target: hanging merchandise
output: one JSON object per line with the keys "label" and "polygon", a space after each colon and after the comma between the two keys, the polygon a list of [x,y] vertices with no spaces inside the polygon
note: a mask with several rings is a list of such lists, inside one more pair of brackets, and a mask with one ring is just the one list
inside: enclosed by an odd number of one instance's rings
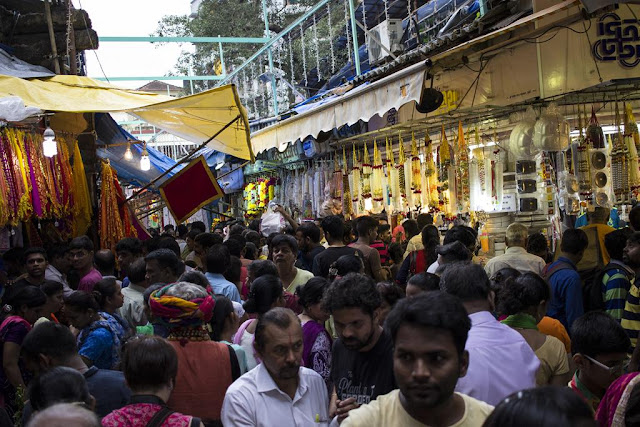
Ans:
{"label": "hanging merchandise", "polygon": [[414,133],[412,131],[411,148],[411,187],[413,195],[413,206],[416,208],[421,206],[422,180],[421,165],[420,158],[418,153],[417,144]]}
{"label": "hanging merchandise", "polygon": [[350,219],[353,214],[353,203],[349,183],[348,167],[345,147],[343,146],[342,176],[343,180],[343,193],[342,200],[343,204],[342,208],[345,219]]}
{"label": "hanging merchandise", "polygon": [[343,186],[342,170],[340,166],[340,162],[338,161],[338,157],[337,152],[334,156],[334,165],[332,195],[335,204],[342,204],[342,184]]}
{"label": "hanging merchandise", "polygon": [[366,141],[364,147],[362,168],[361,181],[361,194],[364,201],[364,209],[369,210],[371,206],[371,184],[370,179],[372,171],[372,167],[368,151]]}
{"label": "hanging merchandise", "polygon": [[387,205],[391,207],[393,204],[394,191],[393,176],[391,172],[393,167],[394,159],[392,148],[389,141],[388,136],[385,140],[385,151],[386,157],[384,162],[385,166],[387,182]]}
{"label": "hanging merchandise", "polygon": [[[586,131],[586,137],[590,142],[592,148],[597,149],[605,149],[605,139],[603,131],[596,116],[594,107],[592,105],[592,112],[589,124]],[[640,143],[640,137],[639,139],[638,143]]]}
{"label": "hanging merchandise", "polygon": [[129,212],[124,203],[125,198],[117,179],[117,175],[114,169],[110,165],[109,160],[102,164],[101,179],[100,212],[99,220],[100,234],[100,248],[114,250],[118,241],[126,237],[132,237],[136,235],[132,227]]}
{"label": "hanging merchandise", "polygon": [[73,198],[74,202],[73,215],[73,236],[79,236],[85,234],[91,222],[91,218],[93,213],[83,162],[77,141],[74,143],[73,168]]}
{"label": "hanging merchandise", "polygon": [[629,203],[629,177],[628,158],[629,152],[624,143],[621,127],[621,120],[618,103],[616,101],[615,108],[615,118],[616,134],[614,135],[613,146],[611,154],[611,170],[613,181],[613,188],[616,204],[620,205]]}
{"label": "hanging merchandise", "polygon": [[534,128],[534,133],[533,142],[535,147],[540,150],[547,151],[561,151],[566,149],[569,144],[569,138],[570,128],[569,124],[562,115],[555,104],[551,104],[537,121]]}
{"label": "hanging merchandise", "polygon": [[389,198],[389,212],[396,212],[400,210],[401,202],[398,172],[396,165],[395,156],[393,152],[393,139],[388,140],[387,153],[386,152],[387,157],[386,161],[387,165],[387,175]]}
{"label": "hanging merchandise", "polygon": [[456,174],[458,186],[458,193],[457,197],[458,207],[458,212],[468,212],[470,208],[469,204],[470,198],[469,169],[469,156],[468,147],[464,135],[464,133],[461,120],[459,121],[458,134],[458,159],[456,163]]}
{"label": "hanging merchandise", "polygon": [[530,106],[525,113],[521,121],[518,122],[510,134],[509,145],[509,150],[516,159],[532,159],[539,151],[539,149],[535,147],[533,142],[534,130],[536,122],[536,116],[534,111]]}
{"label": "hanging merchandise", "polygon": [[383,201],[384,203],[384,174],[381,154],[377,147],[377,143],[374,139],[374,150],[371,185],[372,189],[373,203],[372,212],[376,214],[381,213],[384,208]]}
{"label": "hanging merchandise", "polygon": [[361,185],[360,187],[361,177],[361,168],[359,160],[357,154],[355,144],[352,147],[352,168],[350,174],[351,178],[352,200],[352,207],[355,214],[360,214],[361,211],[360,206],[361,200],[360,193]]}
{"label": "hanging merchandise", "polygon": [[442,125],[441,140],[438,152],[439,168],[439,207],[442,212],[444,212],[446,217],[451,216],[450,201],[450,187],[449,183],[452,158],[451,157],[451,149],[446,136],[444,125]]}
{"label": "hanging merchandise", "polygon": [[428,131],[427,132],[425,138],[425,172],[428,194],[428,205],[430,209],[434,210],[438,208],[438,186],[436,168],[433,152],[432,143]]}
{"label": "hanging merchandise", "polygon": [[637,199],[640,188],[640,175],[637,145],[640,145],[640,136],[633,112],[630,104],[625,103],[625,115],[624,136],[625,144],[629,153],[629,182],[633,200]]}
{"label": "hanging merchandise", "polygon": [[407,205],[406,183],[405,170],[405,165],[406,159],[403,140],[401,134],[399,136],[399,154],[398,163],[396,163],[396,167],[398,174],[399,192],[400,196],[398,210],[401,211],[405,209]]}
{"label": "hanging merchandise", "polygon": [[576,155],[577,177],[580,191],[580,195],[583,200],[591,200],[592,193],[591,182],[591,171],[589,159],[589,141],[583,136],[583,123],[582,116],[580,113],[580,107],[578,107],[578,119],[579,135],[576,147]]}
{"label": "hanging merchandise", "polygon": [[502,211],[503,191],[503,184],[504,164],[500,149],[493,150],[493,155],[490,161],[491,185],[491,193],[492,211]]}

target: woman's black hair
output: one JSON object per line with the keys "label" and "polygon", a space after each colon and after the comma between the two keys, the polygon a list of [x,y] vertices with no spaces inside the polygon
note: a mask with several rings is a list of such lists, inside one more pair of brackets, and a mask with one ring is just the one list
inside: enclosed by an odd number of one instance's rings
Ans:
{"label": "woman's black hair", "polygon": [[313,305],[321,302],[325,291],[328,287],[330,282],[326,279],[322,277],[314,277],[309,279],[305,285],[299,286],[296,289],[295,294],[298,296],[300,305],[304,308],[307,309]]}
{"label": "woman's black hair", "polygon": [[39,376],[33,379],[29,385],[28,392],[28,397],[34,411],[40,411],[52,405],[60,403],[82,403],[88,406],[92,403],[92,399],[83,375],[75,369],[67,367],[54,367],[54,368]]}
{"label": "woman's black hair", "polygon": [[100,311],[100,306],[93,295],[89,293],[82,291],[73,291],[65,300],[65,307],[75,309],[82,312],[85,312],[90,309],[94,310],[96,312]]}
{"label": "woman's black hair", "polygon": [[260,316],[270,310],[272,306],[283,294],[283,286],[281,280],[276,276],[270,275],[267,275],[256,278],[252,283],[248,298],[242,307],[249,313],[256,313]]}
{"label": "woman's black hair", "polygon": [[5,316],[11,312],[15,312],[25,305],[29,308],[33,308],[43,306],[47,301],[46,295],[39,287],[30,285],[24,285],[7,292],[3,298],[3,311]]}
{"label": "woman's black hair", "polygon": [[103,278],[95,284],[91,293],[97,302],[99,306],[100,310],[104,310],[106,303],[108,298],[114,297],[117,292],[119,287],[115,278]]}
{"label": "woman's black hair", "polygon": [[402,226],[405,232],[405,238],[407,241],[409,240],[416,235],[420,233],[420,229],[419,229],[417,221],[412,219],[409,219],[402,224]]}
{"label": "woman's black hair", "polygon": [[171,380],[175,380],[178,368],[178,359],[176,351],[165,339],[155,336],[135,336],[127,341],[123,348],[122,361],[122,369],[128,386],[134,393],[138,391],[157,390],[164,386],[169,385]]}
{"label": "woman's black hair", "polygon": [[401,264],[403,260],[404,249],[403,249],[401,244],[396,242],[392,242],[389,246],[388,249],[389,255],[392,261],[396,264]]}
{"label": "woman's black hair", "polygon": [[531,307],[538,306],[541,302],[550,300],[550,288],[546,281],[538,275],[534,273],[526,273],[514,279],[512,278],[507,279],[504,285],[500,290],[498,311],[502,314],[511,315],[525,311]]}
{"label": "woman's black hair", "polygon": [[253,243],[248,241],[245,246],[245,249],[244,258],[250,260],[255,260],[257,257],[258,251],[257,246]]}
{"label": "woman's black hair", "polygon": [[212,318],[210,322],[211,330],[210,336],[213,341],[220,341],[222,332],[224,328],[224,324],[229,315],[234,312],[234,309],[232,301],[223,295],[215,295],[215,304]]}
{"label": "woman's black hair", "polygon": [[527,427],[550,426],[596,426],[591,408],[574,391],[567,387],[547,386],[520,391],[509,396],[502,401],[485,421],[482,427],[497,427],[510,426]]}
{"label": "woman's black hair", "polygon": [[440,291],[440,277],[435,274],[424,272],[426,273],[420,273],[413,276],[408,280],[407,285],[417,286],[421,291]]}
{"label": "woman's black hair", "polygon": [[397,302],[401,299],[405,297],[403,289],[391,282],[381,282],[377,283],[376,287],[383,301],[387,303],[389,307],[393,308]]}
{"label": "woman's black hair", "polygon": [[440,244],[440,234],[436,226],[432,225],[428,225],[423,228],[421,233],[422,243],[424,248],[426,265],[427,267],[434,263],[437,259],[438,255],[436,251],[437,246]]}
{"label": "woman's black hair", "polygon": [[364,266],[363,261],[356,251],[356,255],[343,255],[338,258],[335,262],[331,264],[329,274],[329,279],[334,280],[337,276],[343,277],[350,273],[362,273]]}

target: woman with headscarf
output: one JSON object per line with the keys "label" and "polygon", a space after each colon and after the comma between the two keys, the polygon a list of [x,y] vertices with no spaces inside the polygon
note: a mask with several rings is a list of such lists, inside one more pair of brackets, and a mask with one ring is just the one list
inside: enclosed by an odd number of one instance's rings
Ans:
{"label": "woman with headscarf", "polygon": [[640,372],[632,372],[620,377],[610,385],[601,401],[595,416],[596,420],[601,427],[627,427],[639,425],[640,421]]}
{"label": "woman with headscarf", "polygon": [[227,345],[211,340],[206,325],[212,318],[215,300],[206,290],[197,285],[184,282],[177,282],[163,287],[152,293],[149,300],[150,307],[154,317],[161,320],[169,329],[168,339],[178,355],[178,371],[173,391],[167,405],[178,412],[201,418],[205,425],[212,425],[219,422],[222,403],[227,389],[232,382],[240,376],[240,368],[234,350]]}

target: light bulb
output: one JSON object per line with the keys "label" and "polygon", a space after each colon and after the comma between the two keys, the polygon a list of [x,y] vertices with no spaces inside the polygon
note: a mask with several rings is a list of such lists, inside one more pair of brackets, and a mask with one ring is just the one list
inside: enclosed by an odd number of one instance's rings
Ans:
{"label": "light bulb", "polygon": [[127,147],[127,148],[124,154],[124,159],[128,161],[131,161],[133,158],[133,156],[130,143]]}
{"label": "light bulb", "polygon": [[140,165],[140,169],[143,171],[149,171],[151,167],[150,162],[150,160],[148,152],[145,145],[141,153]]}
{"label": "light bulb", "polygon": [[43,154],[47,157],[52,157],[58,154],[57,147],[57,143],[55,139],[55,134],[53,130],[49,127],[47,127],[43,134],[44,141],[43,139]]}

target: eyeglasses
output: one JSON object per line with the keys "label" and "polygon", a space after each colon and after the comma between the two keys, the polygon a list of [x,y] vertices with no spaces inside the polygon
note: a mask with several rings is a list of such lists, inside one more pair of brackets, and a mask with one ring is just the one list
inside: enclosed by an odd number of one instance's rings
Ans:
{"label": "eyeglasses", "polygon": [[598,361],[593,358],[583,354],[583,356],[589,360],[596,365],[605,370],[611,375],[620,373],[626,371],[629,365],[629,361],[623,361],[613,366],[608,366]]}

